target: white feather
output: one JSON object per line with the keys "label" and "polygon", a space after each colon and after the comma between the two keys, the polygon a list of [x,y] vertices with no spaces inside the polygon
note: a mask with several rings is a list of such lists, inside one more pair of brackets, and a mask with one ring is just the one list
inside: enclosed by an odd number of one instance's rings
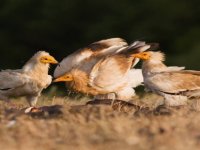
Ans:
{"label": "white feather", "polygon": [[134,88],[140,85],[142,85],[143,81],[144,81],[142,71],[141,69],[131,69],[127,75],[127,81],[129,84],[129,86]]}
{"label": "white feather", "polygon": [[132,99],[135,95],[135,90],[133,88],[129,87],[125,87],[125,88],[121,90],[116,92],[117,98],[117,99],[124,100],[131,100],[131,97]]}

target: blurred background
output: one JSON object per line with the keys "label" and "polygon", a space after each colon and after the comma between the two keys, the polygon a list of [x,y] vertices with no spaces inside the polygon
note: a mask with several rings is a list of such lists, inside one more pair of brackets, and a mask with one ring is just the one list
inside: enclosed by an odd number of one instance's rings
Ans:
{"label": "blurred background", "polygon": [[167,65],[178,65],[185,66],[190,69],[200,69],[199,63],[200,57],[200,0],[194,0],[190,1],[186,0],[176,0],[172,1],[166,0],[117,0],[94,0],[61,0],[57,1],[47,0],[0,0],[0,42],[1,50],[0,69],[12,68],[19,68],[37,51],[43,49],[48,51],[60,61],[64,57],[76,50],[98,40],[114,37],[121,37],[127,40],[129,43],[135,40],[143,40],[151,42],[159,42],[163,51],[167,53]]}

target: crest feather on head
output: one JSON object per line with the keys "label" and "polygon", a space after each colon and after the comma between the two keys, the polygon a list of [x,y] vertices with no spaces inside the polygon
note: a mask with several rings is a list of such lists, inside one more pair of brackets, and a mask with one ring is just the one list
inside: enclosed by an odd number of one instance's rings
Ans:
{"label": "crest feather on head", "polygon": [[31,59],[39,59],[41,57],[45,56],[49,56],[50,54],[48,52],[44,51],[39,51],[33,55]]}
{"label": "crest feather on head", "polygon": [[159,51],[155,52],[151,51],[151,60],[158,61],[163,61],[161,62],[165,61],[165,54],[163,52]]}

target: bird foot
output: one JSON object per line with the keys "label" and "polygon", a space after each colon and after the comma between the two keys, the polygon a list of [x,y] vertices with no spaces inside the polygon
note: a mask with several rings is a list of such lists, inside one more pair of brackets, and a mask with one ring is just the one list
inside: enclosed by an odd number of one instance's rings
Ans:
{"label": "bird foot", "polygon": [[27,107],[29,108],[25,109],[25,112],[26,114],[31,113],[37,113],[42,112],[41,108],[33,107]]}
{"label": "bird foot", "polygon": [[22,111],[26,112],[24,113],[33,117],[50,117],[57,116],[63,114],[62,108],[64,107],[60,105],[53,105],[51,106],[47,106],[35,107],[31,107],[27,108],[24,110]]}
{"label": "bird foot", "polygon": [[159,105],[159,106],[155,108],[154,113],[156,115],[171,115],[171,109],[167,107],[164,105]]}
{"label": "bird foot", "polygon": [[111,105],[112,103],[113,102],[109,99],[95,99],[91,101],[89,101],[85,104],[87,105]]}

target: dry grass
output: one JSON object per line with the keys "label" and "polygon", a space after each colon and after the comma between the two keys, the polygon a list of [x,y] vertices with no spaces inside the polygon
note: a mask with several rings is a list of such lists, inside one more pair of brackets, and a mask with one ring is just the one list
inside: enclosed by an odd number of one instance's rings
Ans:
{"label": "dry grass", "polygon": [[[9,105],[1,103],[0,113],[0,149],[3,150],[67,150],[71,149],[90,150],[108,150],[112,149],[119,150],[123,149],[130,150],[156,149],[165,150],[171,149],[176,150],[200,149],[200,114],[198,110],[198,101],[193,102],[186,107],[177,108],[169,108],[168,112],[160,114],[152,111],[139,111],[135,112],[135,110],[127,112],[113,110],[111,106],[97,106],[71,107],[71,106],[83,104],[85,103],[87,99],[76,101],[68,99],[58,98],[52,98],[42,97],[38,105],[63,104],[62,114],[57,114],[51,115],[47,114],[40,117],[32,117],[19,112],[21,108],[25,107],[26,103],[23,99],[14,101],[16,105],[16,109],[11,109]],[[134,103],[152,107],[153,109],[155,103],[159,103],[158,99],[161,98],[154,95],[147,95]]]}

